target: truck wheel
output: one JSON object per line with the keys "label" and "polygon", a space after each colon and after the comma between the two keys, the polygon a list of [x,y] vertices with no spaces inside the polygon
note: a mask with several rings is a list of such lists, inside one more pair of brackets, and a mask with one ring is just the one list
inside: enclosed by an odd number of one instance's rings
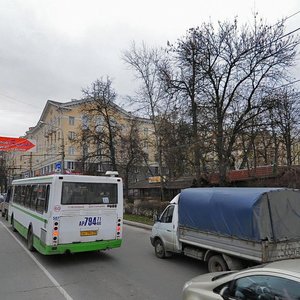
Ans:
{"label": "truck wheel", "polygon": [[158,258],[162,258],[161,259],[166,257],[165,252],[164,246],[161,240],[159,239],[158,238],[155,242],[154,246],[155,248],[155,253]]}
{"label": "truck wheel", "polygon": [[208,261],[208,271],[211,272],[216,272],[227,271],[228,269],[228,267],[225,261],[222,257],[221,255],[213,255],[215,256],[211,256]]}
{"label": "truck wheel", "polygon": [[33,243],[33,234],[31,226],[28,231],[27,238],[27,248],[29,251],[33,251],[34,250]]}

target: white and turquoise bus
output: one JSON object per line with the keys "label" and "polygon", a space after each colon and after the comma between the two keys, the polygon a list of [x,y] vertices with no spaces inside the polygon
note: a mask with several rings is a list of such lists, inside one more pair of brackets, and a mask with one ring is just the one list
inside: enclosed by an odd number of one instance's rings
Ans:
{"label": "white and turquoise bus", "polygon": [[29,250],[35,249],[46,255],[102,250],[120,247],[122,242],[123,206],[123,192],[122,179],[118,177],[102,176],[88,176],[57,174],[55,175],[45,176],[16,180],[12,181],[12,194],[9,206],[9,219],[13,229],[19,232],[27,241],[27,246]]}

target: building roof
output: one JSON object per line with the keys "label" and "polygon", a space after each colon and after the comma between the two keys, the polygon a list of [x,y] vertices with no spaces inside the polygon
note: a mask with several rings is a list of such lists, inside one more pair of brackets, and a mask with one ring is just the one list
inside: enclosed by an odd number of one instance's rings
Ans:
{"label": "building roof", "polygon": [[[40,127],[41,123],[45,118],[45,116],[49,108],[49,106],[54,106],[58,109],[70,110],[73,108],[72,107],[80,105],[88,101],[93,101],[93,99],[88,100],[86,99],[82,99],[76,100],[78,99],[72,99],[71,101],[65,102],[60,102],[52,100],[47,100],[46,104],[43,110],[37,125],[34,126],[29,128],[29,130],[25,133],[28,134],[33,133],[34,131]],[[131,112],[128,112],[115,103],[111,103],[112,107],[113,107],[127,118],[129,119],[134,118],[139,121],[142,122],[151,123],[151,120],[147,118],[139,117],[132,115]]]}

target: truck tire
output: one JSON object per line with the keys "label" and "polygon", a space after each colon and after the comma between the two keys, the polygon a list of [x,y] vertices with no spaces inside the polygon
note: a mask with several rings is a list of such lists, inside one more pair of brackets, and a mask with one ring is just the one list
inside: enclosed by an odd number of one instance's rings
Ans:
{"label": "truck tire", "polygon": [[211,272],[216,272],[227,271],[228,269],[228,267],[225,261],[221,255],[212,255],[208,260],[208,271]]}
{"label": "truck tire", "polygon": [[155,253],[158,258],[162,259],[166,257],[165,250],[163,243],[160,239],[156,239],[155,244],[154,242]]}
{"label": "truck tire", "polygon": [[30,251],[34,251],[33,242],[33,234],[31,226],[28,231],[27,238],[27,249]]}

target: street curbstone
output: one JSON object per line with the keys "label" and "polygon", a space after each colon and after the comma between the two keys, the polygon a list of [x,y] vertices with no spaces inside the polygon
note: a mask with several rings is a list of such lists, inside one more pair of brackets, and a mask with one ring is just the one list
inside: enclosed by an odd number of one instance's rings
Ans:
{"label": "street curbstone", "polygon": [[123,222],[124,224],[132,226],[141,228],[149,230],[152,230],[152,226],[150,225],[145,224],[131,221],[125,220],[123,220]]}

